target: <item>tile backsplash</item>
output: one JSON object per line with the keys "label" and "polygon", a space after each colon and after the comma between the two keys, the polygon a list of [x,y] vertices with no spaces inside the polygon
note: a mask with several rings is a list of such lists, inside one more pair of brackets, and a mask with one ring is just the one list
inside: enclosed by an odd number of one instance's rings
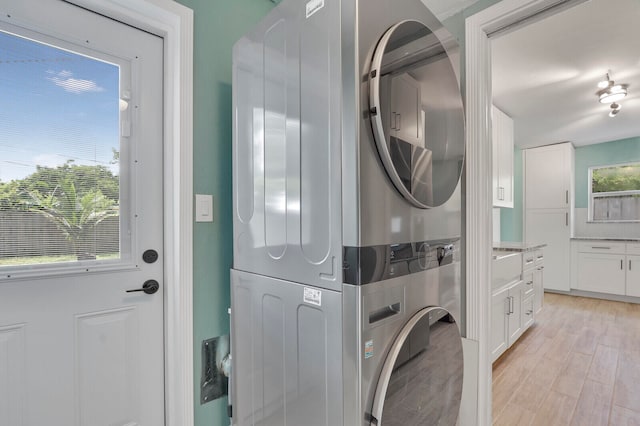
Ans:
{"label": "tile backsplash", "polygon": [[614,238],[640,238],[640,224],[636,222],[620,223],[587,223],[588,213],[588,208],[575,208],[574,225],[574,237],[581,237]]}

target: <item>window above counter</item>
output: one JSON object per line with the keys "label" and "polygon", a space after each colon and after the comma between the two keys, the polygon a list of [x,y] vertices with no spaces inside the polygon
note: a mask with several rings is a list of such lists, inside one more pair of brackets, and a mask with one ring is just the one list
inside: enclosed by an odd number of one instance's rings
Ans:
{"label": "window above counter", "polygon": [[588,222],[635,222],[640,221],[640,162],[593,167],[589,168],[589,207]]}

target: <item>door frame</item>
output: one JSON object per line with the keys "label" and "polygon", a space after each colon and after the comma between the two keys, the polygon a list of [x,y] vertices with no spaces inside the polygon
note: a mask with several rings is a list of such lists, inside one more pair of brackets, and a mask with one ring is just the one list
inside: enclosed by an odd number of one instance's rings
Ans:
{"label": "door frame", "polygon": [[488,426],[492,425],[492,364],[490,350],[491,291],[492,213],[492,166],[491,117],[492,93],[491,52],[488,34],[525,19],[545,16],[544,11],[563,2],[570,6],[585,0],[503,0],[465,19],[466,109],[466,223],[467,249],[466,253],[467,337],[478,342],[477,389],[477,426]]}
{"label": "door frame", "polygon": [[163,161],[164,245],[165,260],[164,273],[164,353],[165,395],[165,426],[194,426],[194,407],[193,290],[193,167],[193,10],[171,0],[65,0],[74,4],[164,38],[164,83],[163,102],[164,138],[163,147],[165,154]]}

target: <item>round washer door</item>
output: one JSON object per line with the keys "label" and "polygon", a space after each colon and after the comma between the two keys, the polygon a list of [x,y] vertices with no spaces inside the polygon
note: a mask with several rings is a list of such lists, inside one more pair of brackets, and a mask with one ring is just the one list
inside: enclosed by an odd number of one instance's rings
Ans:
{"label": "round washer door", "polygon": [[438,35],[418,21],[408,20],[392,26],[381,38],[375,50],[369,75],[369,99],[372,129],[377,149],[390,180],[407,201],[419,208],[436,207],[446,202],[455,190],[462,171],[464,156],[464,122],[463,105],[457,77],[446,51]]}
{"label": "round washer door", "polygon": [[433,425],[454,426],[458,418],[462,394],[463,374],[463,362],[462,341],[458,327],[450,314],[444,309],[437,307],[429,307],[419,311],[405,324],[393,344],[383,365],[376,389],[372,408],[371,425],[380,426]]}

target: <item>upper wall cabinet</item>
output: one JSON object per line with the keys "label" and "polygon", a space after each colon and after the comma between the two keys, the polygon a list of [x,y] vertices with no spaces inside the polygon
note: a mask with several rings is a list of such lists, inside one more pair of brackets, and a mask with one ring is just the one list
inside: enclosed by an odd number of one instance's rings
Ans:
{"label": "upper wall cabinet", "polygon": [[513,174],[514,146],[514,129],[513,120],[503,112],[494,106],[492,107],[492,133],[493,155],[493,207],[506,207],[513,208]]}
{"label": "upper wall cabinet", "polygon": [[525,150],[525,209],[549,209],[570,208],[573,196],[573,182],[574,168],[573,164],[574,148],[570,142]]}

